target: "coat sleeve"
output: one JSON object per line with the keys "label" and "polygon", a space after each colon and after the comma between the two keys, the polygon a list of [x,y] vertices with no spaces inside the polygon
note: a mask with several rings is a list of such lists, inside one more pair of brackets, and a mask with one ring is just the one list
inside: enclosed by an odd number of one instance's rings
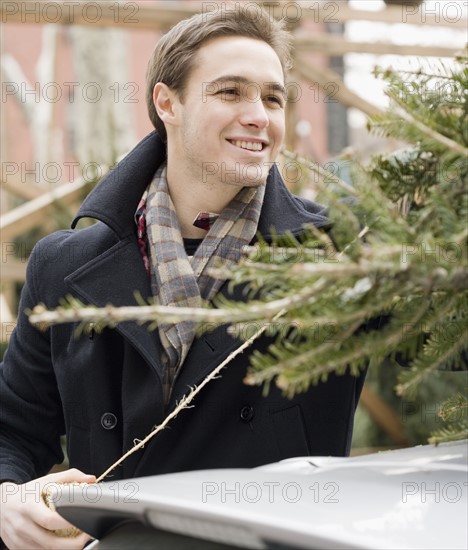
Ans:
{"label": "coat sleeve", "polygon": [[[42,301],[36,290],[37,276],[41,269],[41,258],[47,258],[42,252],[47,245],[47,239],[37,244],[29,260],[26,281],[21,295],[17,325],[12,335],[2,363],[0,363],[0,480],[10,480],[21,483],[46,474],[54,464],[62,462],[63,458],[60,442],[60,436],[64,431],[62,408],[52,362],[50,336],[49,331],[41,332],[30,324],[26,312]],[[47,283],[53,287],[53,281],[41,281],[43,289],[47,287]]]}

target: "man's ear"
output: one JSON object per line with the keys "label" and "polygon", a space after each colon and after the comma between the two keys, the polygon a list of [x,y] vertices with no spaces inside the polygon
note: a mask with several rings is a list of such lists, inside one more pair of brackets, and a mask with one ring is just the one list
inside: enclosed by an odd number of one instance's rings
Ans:
{"label": "man's ear", "polygon": [[165,124],[174,125],[177,121],[177,104],[179,103],[176,92],[168,87],[165,83],[160,82],[155,85],[153,92],[153,101],[159,117]]}

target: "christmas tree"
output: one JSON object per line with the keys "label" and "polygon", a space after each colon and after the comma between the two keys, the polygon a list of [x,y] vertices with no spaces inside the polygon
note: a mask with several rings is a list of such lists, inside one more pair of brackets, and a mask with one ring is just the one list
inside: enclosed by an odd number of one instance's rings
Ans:
{"label": "christmas tree", "polygon": [[[170,321],[191,318],[200,320],[200,330],[230,321],[233,333],[246,340],[251,334],[252,321],[276,339],[266,354],[253,353],[246,384],[263,384],[265,391],[274,383],[289,397],[325,380],[330,373],[359,372],[369,364],[380,365],[390,359],[404,365],[396,389],[398,394],[410,397],[421,384],[443,371],[465,368],[468,361],[468,284],[467,275],[468,205],[467,182],[468,108],[468,81],[467,54],[466,50],[448,67],[441,65],[434,70],[399,73],[392,70],[377,70],[376,75],[387,82],[390,106],[385,115],[374,117],[369,124],[370,131],[401,140],[408,145],[393,153],[376,157],[367,167],[351,162],[351,184],[324,172],[315,164],[285,152],[297,161],[306,178],[313,178],[319,189],[318,201],[328,205],[332,228],[325,232],[310,226],[301,241],[290,235],[279,235],[271,242],[260,241],[248,251],[248,258],[229,274],[220,272],[220,276],[229,277],[231,285],[247,282],[252,299],[246,304],[217,299],[212,307],[189,311],[146,304],[130,308],[97,310],[71,299],[56,312],[47,312],[38,305],[31,320],[45,323],[82,320],[82,329],[92,319],[95,329],[133,318],[152,322],[154,328],[159,319]],[[467,399],[463,392],[448,396],[440,414],[448,421],[446,427],[433,434],[432,442],[467,437]]]}

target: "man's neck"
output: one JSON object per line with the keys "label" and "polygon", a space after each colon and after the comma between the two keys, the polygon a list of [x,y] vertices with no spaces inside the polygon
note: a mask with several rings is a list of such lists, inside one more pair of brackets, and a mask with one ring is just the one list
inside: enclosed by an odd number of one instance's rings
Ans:
{"label": "man's neck", "polygon": [[199,181],[196,177],[192,177],[181,172],[168,164],[167,173],[168,188],[179,222],[182,238],[205,238],[207,231],[194,226],[193,223],[199,212],[221,213],[222,211],[237,194],[241,188],[220,183],[218,185],[206,182]]}

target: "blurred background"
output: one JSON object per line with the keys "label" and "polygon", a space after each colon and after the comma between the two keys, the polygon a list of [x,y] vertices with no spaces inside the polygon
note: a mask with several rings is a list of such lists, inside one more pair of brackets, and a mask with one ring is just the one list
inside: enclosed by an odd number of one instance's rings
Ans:
{"label": "blurred background", "polygon": [[[68,227],[81,201],[104,173],[152,129],[144,103],[146,64],[159,37],[180,20],[195,13],[239,7],[254,10],[261,4],[274,16],[285,19],[294,36],[294,66],[288,78],[288,94],[286,146],[346,179],[346,158],[357,158],[365,162],[378,153],[397,149],[405,145],[371,135],[366,130],[367,117],[386,108],[388,102],[382,82],[372,75],[375,66],[405,69],[427,68],[442,63],[449,67],[455,53],[463,48],[467,40],[468,1],[373,0],[220,2],[135,0],[130,2],[113,0],[91,2],[5,1],[1,2],[1,55],[0,154],[1,159],[0,226],[2,244],[0,302],[1,339],[2,352],[15,325],[19,297],[30,251],[39,238],[57,229]],[[410,402],[394,396],[397,368],[372,368],[365,388],[356,421],[353,452],[423,443],[430,432],[439,426],[438,411],[442,384],[459,387],[458,373],[450,373],[435,387],[421,387],[419,396]],[[295,191],[314,197],[313,184],[299,188],[293,176],[288,185]]]}

